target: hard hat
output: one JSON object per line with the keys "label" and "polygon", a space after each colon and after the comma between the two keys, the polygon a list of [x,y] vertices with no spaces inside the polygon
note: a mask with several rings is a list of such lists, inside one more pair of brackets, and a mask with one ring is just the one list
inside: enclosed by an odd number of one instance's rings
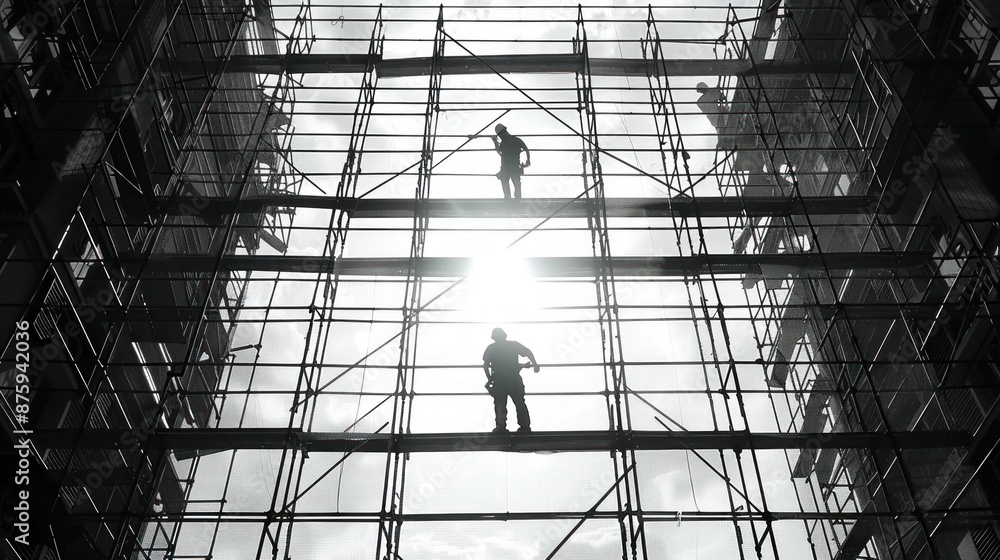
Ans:
{"label": "hard hat", "polygon": [[500,134],[501,132],[506,130],[506,127],[502,124],[498,124],[495,126],[495,130],[496,134]]}
{"label": "hard hat", "polygon": [[496,341],[505,340],[507,339],[507,335],[505,331],[501,328],[498,327],[493,329],[491,336],[492,339]]}
{"label": "hard hat", "polygon": [[699,82],[696,87],[696,91],[702,92],[708,90],[709,86],[704,82]]}

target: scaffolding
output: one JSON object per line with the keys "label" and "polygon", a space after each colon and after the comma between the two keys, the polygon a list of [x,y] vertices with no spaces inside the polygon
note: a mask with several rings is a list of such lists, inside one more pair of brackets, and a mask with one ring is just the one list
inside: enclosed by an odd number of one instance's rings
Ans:
{"label": "scaffolding", "polygon": [[[33,426],[41,462],[60,479],[52,527],[80,524],[107,558],[349,558],[598,558],[915,559],[948,558],[971,545],[982,559],[998,537],[994,490],[982,475],[996,460],[989,427],[998,415],[997,208],[986,187],[967,175],[933,109],[942,74],[973,84],[993,70],[936,58],[929,32],[908,22],[886,36],[873,11],[856,3],[746,1],[682,7],[281,5],[177,3],[160,56],[146,66],[86,178],[84,201],[49,267],[69,266],[35,296],[34,328],[56,338],[69,319],[93,332],[70,301],[101,283],[111,287],[102,340],[87,340],[91,354],[63,352],[49,360],[74,369],[79,381],[64,388],[68,413]],[[543,371],[524,374],[534,433],[495,434],[479,358],[495,325],[534,349]],[[524,172],[524,200],[503,200],[493,172],[498,159],[485,136],[502,121],[531,148],[535,164]],[[142,174],[143,147],[153,141],[171,156],[168,166]],[[997,38],[977,35],[964,62],[989,58]],[[115,466],[95,487],[87,477],[103,462]],[[160,139],[142,138],[146,121],[163,123]],[[142,193],[103,199],[101,189]]]}

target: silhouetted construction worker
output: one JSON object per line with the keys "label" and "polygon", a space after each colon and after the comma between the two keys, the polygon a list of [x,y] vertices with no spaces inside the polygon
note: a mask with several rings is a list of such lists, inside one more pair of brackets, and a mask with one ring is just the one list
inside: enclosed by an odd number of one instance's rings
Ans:
{"label": "silhouetted construction worker", "polygon": [[[530,432],[530,418],[525,402],[523,381],[519,373],[521,368],[532,366],[536,373],[540,369],[532,352],[521,343],[507,340],[507,335],[502,328],[494,328],[491,337],[495,342],[486,347],[483,357],[483,367],[488,379],[486,388],[494,399],[496,418],[496,426],[493,433],[504,433],[508,431],[506,427],[508,397],[514,402],[520,432]],[[519,356],[528,357],[529,364],[519,364]]]}
{"label": "silhouetted construction worker", "polygon": [[718,133],[717,149],[726,150],[736,150],[732,164],[734,170],[749,173],[746,179],[749,193],[768,186],[769,180],[761,174],[767,162],[763,156],[764,151],[761,146],[759,137],[755,134],[741,133],[739,127],[747,125],[741,125],[738,118],[731,113],[731,107],[719,87],[709,87],[705,82],[699,82],[695,89],[701,94],[696,103]]}
{"label": "silhouetted construction worker", "polygon": [[[510,134],[503,124],[497,124],[495,128],[496,136],[492,137],[497,152],[501,157],[501,170],[496,176],[501,182],[505,200],[511,197],[509,181],[514,181],[514,198],[521,198],[521,175],[523,175],[523,168],[530,166],[530,153],[523,141],[519,138]],[[520,152],[525,151],[526,156],[524,166],[520,162]]]}
{"label": "silhouetted construction worker", "polygon": [[709,87],[704,81],[697,84],[696,89],[701,95],[696,102],[697,105],[706,116],[714,128],[721,133],[722,127],[726,124],[724,118],[729,111],[729,107],[719,87]]}

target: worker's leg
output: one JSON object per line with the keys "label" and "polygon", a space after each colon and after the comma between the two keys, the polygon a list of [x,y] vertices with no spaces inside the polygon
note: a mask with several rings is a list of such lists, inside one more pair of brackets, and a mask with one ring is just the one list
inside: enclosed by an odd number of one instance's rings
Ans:
{"label": "worker's leg", "polygon": [[505,200],[506,199],[510,199],[511,195],[509,183],[509,176],[502,174],[497,175],[499,180],[500,180]]}
{"label": "worker's leg", "polygon": [[519,380],[511,389],[510,396],[515,408],[517,417],[518,424],[521,430],[530,431],[530,416],[525,401],[524,388],[523,383]]}
{"label": "worker's leg", "polygon": [[507,403],[508,395],[504,390],[499,387],[494,387],[493,396],[495,408],[496,422],[496,428],[500,430],[506,430],[507,410]]}
{"label": "worker's leg", "polygon": [[513,175],[511,178],[514,184],[514,198],[521,199],[521,177],[518,175]]}

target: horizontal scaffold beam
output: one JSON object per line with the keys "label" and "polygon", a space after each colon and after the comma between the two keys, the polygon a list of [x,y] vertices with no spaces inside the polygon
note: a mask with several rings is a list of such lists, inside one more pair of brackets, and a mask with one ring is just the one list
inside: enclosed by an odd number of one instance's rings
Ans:
{"label": "horizontal scaffold beam", "polygon": [[[795,304],[790,306],[772,305],[766,306],[776,312],[814,312],[825,320],[840,318],[851,320],[867,320],[933,318],[943,313],[952,318],[973,317],[982,311],[993,316],[1000,316],[1000,303],[982,303],[972,306],[959,302],[947,304],[882,304],[860,303],[820,304]],[[127,309],[127,313],[122,308],[108,308],[103,311],[111,320],[122,321],[195,321],[203,314],[201,305],[175,305],[162,307],[138,304]],[[309,305],[281,306],[284,313],[300,312],[304,314],[308,313]],[[729,306],[728,309],[754,309],[754,306]],[[622,322],[644,319],[623,316]],[[626,311],[631,306],[623,305],[618,308]],[[421,319],[426,323],[434,323],[432,319]]]}
{"label": "horizontal scaffold beam", "polygon": [[[762,255],[728,254],[663,257],[613,257],[605,259],[590,257],[533,257],[521,259],[528,273],[537,277],[562,278],[596,277],[611,271],[619,277],[649,277],[715,274],[757,274],[775,278],[806,271],[861,269],[886,272],[917,267],[927,263],[931,255],[926,253],[783,253]],[[411,259],[403,257],[367,258],[340,258],[309,256],[290,256],[232,255],[223,257],[172,253],[152,254],[145,263],[142,255],[130,253],[120,255],[120,262],[128,273],[137,274],[140,269],[146,272],[196,273],[213,271],[217,265],[224,271],[252,271],[330,273],[346,276],[409,276]],[[426,257],[413,260],[415,276],[426,278],[461,278],[471,274],[479,263],[478,259],[466,257]]]}
{"label": "horizontal scaffold beam", "polygon": [[[279,449],[298,447],[310,452],[387,452],[514,451],[570,452],[624,450],[640,451],[698,449],[804,449],[809,448],[864,449],[884,448],[919,449],[965,447],[971,442],[971,435],[962,432],[840,433],[766,433],[739,431],[668,432],[658,431],[572,431],[499,434],[481,433],[371,434],[328,432],[305,432],[280,428],[271,429],[222,428],[218,429],[180,429],[158,430],[149,436],[148,442],[156,447],[174,450],[203,451],[242,449]],[[64,449],[71,448],[100,449],[115,448],[122,445],[123,431],[113,429],[57,430],[36,429],[32,439],[41,449]]]}
{"label": "horizontal scaffold beam", "polygon": [[[48,524],[78,524],[84,521],[96,521],[105,522],[109,520],[142,517],[160,522],[229,523],[263,524],[270,522],[309,522],[376,523],[390,518],[407,523],[418,522],[465,522],[562,520],[573,519],[589,520],[600,519],[614,520],[620,518],[621,513],[614,509],[599,511],[472,511],[428,513],[405,513],[378,511],[308,511],[301,507],[293,511],[241,511],[227,508],[223,511],[192,509],[141,514],[117,511],[92,513],[49,514],[44,518]],[[720,510],[662,510],[642,509],[641,514],[645,523],[676,523],[680,518],[691,522],[748,521],[823,520],[837,522],[884,519],[889,522],[897,522],[901,519],[917,519],[944,513],[940,510],[901,510],[893,508],[865,511],[762,511],[756,508],[745,510],[736,511]],[[951,509],[947,513],[950,518],[986,521],[995,521],[995,512],[986,508]]]}
{"label": "horizontal scaffold beam", "polygon": [[[409,218],[416,212],[430,218],[514,218],[587,217],[594,211],[595,201],[591,199],[564,199],[556,198],[522,199],[514,202],[494,199],[429,199],[417,202],[412,199],[341,198],[315,195],[272,195],[250,197],[238,202],[222,198],[194,198],[160,199],[164,209],[190,214],[192,208],[218,215],[230,214],[237,210],[241,213],[257,213],[270,209],[296,209],[300,208],[342,210],[357,218]],[[604,202],[607,217],[695,217],[786,216],[796,215],[849,214],[870,211],[877,202],[875,197],[853,196],[849,197],[812,197],[793,199],[779,197],[729,198],[717,197],[695,198],[606,198]]]}
{"label": "horizontal scaffold beam", "polygon": [[[225,63],[225,72],[276,74],[284,71],[291,74],[337,73],[362,73],[372,61],[380,78],[427,76],[431,69],[431,57],[384,59],[380,56],[353,54],[302,53],[298,54],[246,55],[234,55]],[[439,63],[441,72],[446,75],[508,73],[575,73],[583,70],[583,57],[573,54],[513,54],[509,55],[463,56],[446,56]],[[745,60],[689,59],[668,59],[659,61],[661,75],[676,76],[731,76],[751,74],[778,74],[797,75],[814,72],[833,72],[837,69],[830,65],[815,67],[802,63],[786,61],[759,61],[754,71],[752,64]],[[653,74],[655,63],[644,59],[590,58],[590,74],[597,76],[643,77]],[[204,72],[204,65],[199,61],[182,62],[182,67],[191,72]]]}

